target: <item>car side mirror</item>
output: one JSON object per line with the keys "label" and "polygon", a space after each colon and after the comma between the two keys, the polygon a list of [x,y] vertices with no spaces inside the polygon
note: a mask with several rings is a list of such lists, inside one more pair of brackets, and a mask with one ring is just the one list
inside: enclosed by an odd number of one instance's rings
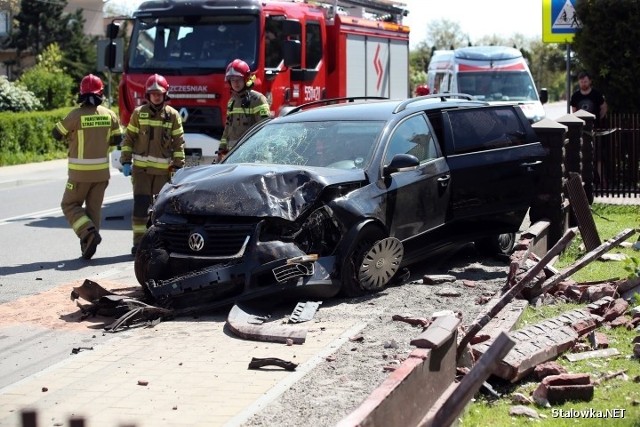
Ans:
{"label": "car side mirror", "polygon": [[542,88],[540,89],[540,93],[539,95],[541,103],[544,104],[548,102],[548,91],[546,88]]}
{"label": "car side mirror", "polygon": [[383,174],[386,177],[390,176],[392,173],[412,170],[418,167],[420,163],[417,157],[412,155],[406,154],[396,154],[388,165],[384,167]]}

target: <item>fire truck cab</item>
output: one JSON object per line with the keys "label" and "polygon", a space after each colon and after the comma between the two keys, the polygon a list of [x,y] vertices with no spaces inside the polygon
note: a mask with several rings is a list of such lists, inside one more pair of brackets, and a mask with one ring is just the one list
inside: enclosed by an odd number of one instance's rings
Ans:
{"label": "fire truck cab", "polygon": [[153,0],[142,3],[133,15],[133,28],[119,88],[119,108],[123,124],[127,124],[133,109],[145,102],[144,83],[149,75],[157,73],[166,77],[170,85],[170,104],[180,112],[185,132],[187,164],[212,163],[226,120],[226,108],[230,95],[230,89],[224,78],[225,67],[234,59],[239,58],[247,62],[256,76],[255,90],[262,92],[269,101],[272,115],[276,116],[285,108],[317,100],[336,97],[377,96],[392,98],[405,98],[409,97],[409,27],[402,25],[402,19],[408,12],[401,3],[388,0],[354,0],[314,1],[312,5],[301,1],[242,0]]}

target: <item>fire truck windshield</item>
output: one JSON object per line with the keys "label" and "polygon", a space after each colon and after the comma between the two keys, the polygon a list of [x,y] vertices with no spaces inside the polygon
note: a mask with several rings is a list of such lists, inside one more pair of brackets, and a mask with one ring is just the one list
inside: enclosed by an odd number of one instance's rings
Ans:
{"label": "fire truck windshield", "polygon": [[258,25],[256,16],[236,16],[232,17],[204,17],[193,23],[194,19],[185,19],[181,17],[163,17],[151,20],[147,17],[136,20],[131,40],[131,47],[129,51],[128,66],[129,72],[148,73],[157,73],[169,75],[209,73],[213,70],[224,70],[227,64],[236,58],[242,59],[253,68],[257,61]]}

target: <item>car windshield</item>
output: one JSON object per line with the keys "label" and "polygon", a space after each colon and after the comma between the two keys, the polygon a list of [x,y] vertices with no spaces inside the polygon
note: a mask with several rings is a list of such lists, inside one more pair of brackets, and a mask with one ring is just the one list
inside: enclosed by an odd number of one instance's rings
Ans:
{"label": "car windshield", "polygon": [[525,72],[466,72],[458,74],[458,85],[461,92],[473,95],[478,99],[488,101],[524,101],[537,100],[538,96],[530,76]]}
{"label": "car windshield", "polygon": [[323,121],[321,122],[308,122],[284,123],[270,122],[251,135],[225,159],[225,163],[267,163],[289,165],[331,167],[344,169],[364,168],[371,160],[378,137],[384,126],[385,122],[377,121]]}

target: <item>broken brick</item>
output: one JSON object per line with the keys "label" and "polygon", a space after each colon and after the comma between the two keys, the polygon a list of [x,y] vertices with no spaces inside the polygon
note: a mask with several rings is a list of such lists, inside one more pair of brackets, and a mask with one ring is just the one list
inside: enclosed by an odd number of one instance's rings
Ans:
{"label": "broken brick", "polygon": [[534,374],[539,381],[549,376],[554,375],[559,375],[567,372],[565,368],[558,363],[554,361],[549,361],[551,362],[547,362],[537,365],[534,369]]}
{"label": "broken brick", "polygon": [[609,347],[609,343],[608,338],[604,333],[599,332],[595,332],[595,347],[598,349],[604,348],[608,348]]}
{"label": "broken brick", "polygon": [[631,330],[635,328],[639,325],[640,325],[640,317],[635,317],[633,318],[625,324],[625,325],[628,330]]}
{"label": "broken brick", "polygon": [[614,299],[609,296],[600,299],[587,305],[587,309],[593,314],[602,315],[609,306],[613,303]]}
{"label": "broken brick", "polygon": [[491,338],[490,335],[484,334],[478,334],[473,337],[472,338],[470,342],[471,345],[477,344],[488,340]]}
{"label": "broken brick", "polygon": [[610,323],[609,321],[609,325],[613,328],[621,326],[626,326],[628,322],[629,323],[631,319],[628,316],[625,315],[614,318]]}
{"label": "broken brick", "polygon": [[628,302],[622,298],[617,298],[619,299],[614,300],[613,305],[608,308],[605,312],[603,316],[605,321],[609,321],[620,316],[625,313],[629,306]]}
{"label": "broken brick", "polygon": [[534,400],[538,401],[542,401],[546,400],[550,403],[563,403],[570,400],[589,401],[593,398],[594,387],[589,374],[579,373],[581,374],[566,374],[552,375],[544,378],[533,393]]}
{"label": "broken brick", "polygon": [[577,332],[580,337],[596,329],[598,325],[595,318],[583,318],[571,324],[571,327]]}
{"label": "broken brick", "polygon": [[605,297],[615,297],[617,293],[617,288],[608,282],[604,284],[589,286],[584,293],[585,300],[593,302],[601,299]]}

